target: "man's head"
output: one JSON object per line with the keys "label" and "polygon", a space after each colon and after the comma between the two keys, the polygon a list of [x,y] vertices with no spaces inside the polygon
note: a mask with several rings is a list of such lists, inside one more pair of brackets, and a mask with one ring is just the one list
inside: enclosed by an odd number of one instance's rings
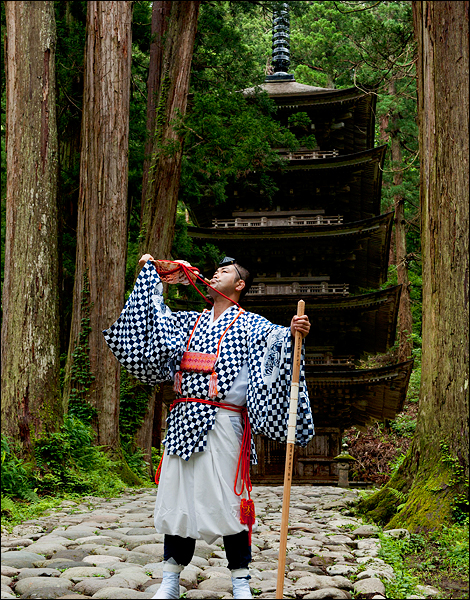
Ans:
{"label": "man's head", "polygon": [[[211,280],[211,285],[228,297],[237,296],[237,300],[242,299],[249,289],[251,282],[250,274],[248,270],[241,265],[234,259],[230,257],[226,257],[220,261],[219,266]],[[217,293],[209,290],[211,296],[215,298]]]}

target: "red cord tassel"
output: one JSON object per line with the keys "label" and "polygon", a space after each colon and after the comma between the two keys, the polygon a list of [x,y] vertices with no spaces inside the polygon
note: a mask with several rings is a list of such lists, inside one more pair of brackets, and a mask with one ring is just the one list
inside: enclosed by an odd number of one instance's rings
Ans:
{"label": "red cord tassel", "polygon": [[174,388],[173,386],[174,391],[178,393],[182,393],[182,380],[183,372],[180,370],[176,372],[174,380]]}
{"label": "red cord tassel", "polygon": [[218,393],[217,384],[217,372],[213,371],[210,378],[209,387],[209,392],[208,394],[210,398],[216,398]]}
{"label": "red cord tassel", "polygon": [[255,522],[255,508],[253,500],[249,499],[242,499],[240,507],[240,524],[248,524],[249,536],[249,544],[251,547],[251,542],[252,528]]}
{"label": "red cord tassel", "polygon": [[163,452],[156,471],[155,476],[155,482],[158,486],[160,477],[162,466],[164,454],[164,452]]}

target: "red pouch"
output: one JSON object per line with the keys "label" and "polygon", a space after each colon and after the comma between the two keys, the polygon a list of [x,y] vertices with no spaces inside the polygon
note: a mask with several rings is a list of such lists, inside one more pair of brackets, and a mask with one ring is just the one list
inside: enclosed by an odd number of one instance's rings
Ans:
{"label": "red pouch", "polygon": [[180,369],[182,371],[200,373],[213,373],[217,355],[197,352],[185,351],[181,360]]}

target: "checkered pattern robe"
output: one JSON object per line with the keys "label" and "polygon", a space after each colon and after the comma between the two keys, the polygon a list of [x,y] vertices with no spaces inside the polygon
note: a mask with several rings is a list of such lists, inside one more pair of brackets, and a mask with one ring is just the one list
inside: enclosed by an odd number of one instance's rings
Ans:
{"label": "checkered pattern robe", "polygon": [[[279,326],[254,313],[244,312],[224,336],[215,369],[218,376],[218,400],[223,401],[244,364],[248,364],[247,409],[253,433],[261,433],[280,442],[286,442],[292,366],[292,336],[289,328]],[[153,385],[173,378],[178,368],[190,334],[200,313],[188,311],[172,312],[163,302],[161,280],[152,264],[148,261],[139,274],[134,289],[117,321],[103,333],[107,344],[123,367],[143,383]],[[218,407],[195,403],[179,403],[171,412],[167,420],[168,430],[164,443],[167,452],[188,460],[193,452],[205,451],[208,432],[213,428]],[[215,354],[220,337],[237,313],[239,308],[232,306],[209,328],[210,311],[204,311],[191,341],[190,350]],[[301,368],[296,437],[296,443],[304,447],[315,433],[303,368]],[[183,373],[181,397],[208,399],[209,374]],[[253,442],[251,460],[256,465],[256,455]]]}

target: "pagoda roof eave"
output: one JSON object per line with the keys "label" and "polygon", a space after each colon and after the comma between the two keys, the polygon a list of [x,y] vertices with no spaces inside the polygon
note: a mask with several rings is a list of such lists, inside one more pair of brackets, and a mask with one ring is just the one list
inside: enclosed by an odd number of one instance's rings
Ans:
{"label": "pagoda roof eave", "polygon": [[297,161],[287,161],[285,171],[298,170],[304,169],[309,170],[336,169],[342,168],[355,167],[365,163],[377,160],[382,166],[387,148],[386,144],[374,148],[359,152],[350,154],[344,154],[333,157],[310,159],[305,159]]}
{"label": "pagoda roof eave", "polygon": [[306,369],[306,376],[313,413],[314,422],[319,426],[334,422],[343,430],[352,426],[365,427],[376,421],[382,421],[386,419],[394,419],[403,409],[408,385],[413,365],[413,360],[390,366],[364,370],[363,369],[344,371],[319,372],[313,373]]}
{"label": "pagoda roof eave", "polygon": [[306,226],[291,226],[252,228],[188,228],[189,236],[200,243],[210,243],[219,247],[220,251],[230,256],[238,256],[247,265],[260,265],[254,269],[259,272],[264,264],[263,271],[281,271],[294,272],[298,271],[297,255],[301,252],[304,260],[309,262],[313,275],[329,274],[334,273],[340,278],[335,283],[349,283],[351,292],[358,288],[377,288],[387,280],[388,255],[390,244],[393,212],[380,216],[340,225],[327,225],[321,228]]}
{"label": "pagoda roof eave", "polygon": [[260,89],[268,94],[270,98],[277,100],[286,99],[293,100],[297,99],[301,100],[310,99],[317,103],[330,103],[339,102],[347,100],[355,100],[367,96],[376,94],[375,88],[363,88],[353,87],[340,89],[332,88],[323,88],[301,84],[295,81],[286,81],[282,82],[266,82],[254,87],[244,89],[242,93],[246,98],[255,95],[256,89]]}
{"label": "pagoda roof eave", "polygon": [[[308,299],[309,306],[316,311],[327,312],[347,311],[354,310],[362,311],[377,307],[381,304],[389,302],[399,300],[402,285],[389,286],[383,290],[376,291],[364,294],[345,296],[309,296]],[[293,294],[292,295],[266,296],[257,297],[253,296],[246,296],[242,302],[243,306],[248,310],[258,302],[261,306],[274,306],[278,305],[284,307],[291,306],[296,306],[298,301],[301,297]]]}
{"label": "pagoda roof eave", "polygon": [[279,239],[294,238],[315,239],[340,237],[360,235],[375,231],[379,228],[391,224],[394,211],[359,221],[337,225],[325,225],[320,228],[308,226],[286,226],[255,228],[251,231],[247,228],[240,227],[227,229],[223,228],[201,228],[192,226],[188,226],[188,233],[191,238],[223,242],[228,241],[242,240],[262,241],[268,239]]}
{"label": "pagoda roof eave", "polygon": [[[309,316],[312,327],[312,335],[307,337],[305,341],[307,353],[311,351],[318,352],[332,351],[334,355],[351,355],[355,359],[388,351],[394,345],[401,289],[401,284],[372,293],[345,297],[305,295],[279,296],[246,296],[242,303],[243,307],[247,310],[260,314],[272,322],[287,326],[296,310],[298,300],[303,299],[306,303],[306,312]],[[312,342],[315,348],[310,348]],[[322,366],[322,371],[326,368]]]}

